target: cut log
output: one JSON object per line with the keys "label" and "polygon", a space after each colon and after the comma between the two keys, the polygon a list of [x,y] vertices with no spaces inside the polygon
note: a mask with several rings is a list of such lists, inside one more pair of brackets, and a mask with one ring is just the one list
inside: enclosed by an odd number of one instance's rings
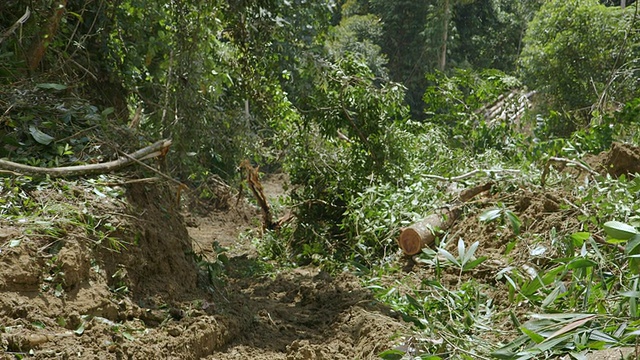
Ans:
{"label": "cut log", "polygon": [[489,190],[494,183],[489,183],[466,190],[461,193],[458,200],[454,204],[455,207],[447,209],[442,209],[413,224],[408,227],[403,229],[398,240],[398,244],[406,255],[414,255],[420,252],[424,248],[429,246],[434,243],[437,236],[451,227],[461,212],[461,208],[459,205],[471,199],[480,193]]}
{"label": "cut log", "polygon": [[421,251],[422,249],[431,245],[439,234],[450,227],[458,216],[458,210],[444,210],[437,213],[432,214],[423,219],[402,230],[398,242],[401,248],[406,255],[414,255]]}

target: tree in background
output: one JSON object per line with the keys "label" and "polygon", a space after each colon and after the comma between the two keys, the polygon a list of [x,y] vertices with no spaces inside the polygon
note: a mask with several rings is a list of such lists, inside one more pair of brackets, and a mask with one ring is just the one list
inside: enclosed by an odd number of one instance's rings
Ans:
{"label": "tree in background", "polygon": [[349,0],[342,7],[340,23],[330,29],[325,45],[329,56],[336,60],[350,56],[355,56],[361,58],[373,72],[375,76],[384,79],[388,79],[387,62],[387,57],[383,54],[379,44],[383,35],[383,27],[379,18],[373,14],[367,13],[359,13],[363,11],[354,0]]}
{"label": "tree in background", "polygon": [[422,96],[430,83],[424,77],[436,71],[447,72],[455,68],[492,68],[508,71],[514,69],[521,47],[521,40],[528,21],[541,4],[539,0],[516,2],[504,0],[438,0],[417,2],[413,1],[387,1],[369,0],[360,6],[361,11],[368,11],[379,17],[383,25],[383,32],[380,43],[381,49],[388,59],[388,70],[392,80],[404,84],[407,88],[407,103],[411,106],[413,119],[424,119],[424,107]]}
{"label": "tree in background", "polygon": [[[545,3],[530,24],[524,40],[525,45],[520,60],[521,73],[525,84],[539,92],[545,105],[551,109],[563,110],[571,114],[570,119],[582,124],[588,122],[592,110],[599,109],[607,111],[637,96],[638,86],[638,66],[640,34],[630,27],[634,22],[632,9],[622,10],[616,7],[606,7],[595,0],[577,0],[567,1],[553,0]],[[567,134],[575,128],[565,122],[566,128],[563,132]]]}

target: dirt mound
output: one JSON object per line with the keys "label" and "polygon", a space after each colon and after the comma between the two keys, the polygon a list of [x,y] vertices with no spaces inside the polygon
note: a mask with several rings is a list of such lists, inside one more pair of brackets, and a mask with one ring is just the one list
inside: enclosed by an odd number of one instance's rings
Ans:
{"label": "dirt mound", "polygon": [[594,169],[600,173],[607,174],[617,177],[624,174],[633,174],[640,173],[640,147],[632,145],[615,142],[609,150],[587,159],[587,163]]}

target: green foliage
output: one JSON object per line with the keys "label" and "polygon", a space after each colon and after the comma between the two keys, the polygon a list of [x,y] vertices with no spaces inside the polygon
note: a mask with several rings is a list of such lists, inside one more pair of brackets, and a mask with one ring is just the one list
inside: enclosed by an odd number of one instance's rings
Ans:
{"label": "green foliage", "polygon": [[379,19],[372,14],[354,15],[342,18],[340,24],[332,28],[326,43],[327,51],[336,60],[349,56],[349,54],[362,58],[375,76],[384,79],[388,78],[386,67],[387,59],[381,52],[381,48],[377,44],[382,34],[382,25]]}
{"label": "green foliage", "polygon": [[458,1],[452,19],[452,32],[449,58],[450,68],[497,69],[507,72],[514,72],[522,43],[522,38],[526,30],[528,22],[533,16],[543,2],[538,0],[513,1],[507,0],[476,0],[472,1]]}
{"label": "green foliage", "polygon": [[[632,20],[631,11],[624,12],[616,7],[605,7],[595,0],[583,1],[547,1],[531,22],[524,40],[524,46],[520,60],[523,80],[529,87],[539,91],[543,101],[552,109],[572,112],[570,117],[563,120],[576,119],[582,124],[589,120],[588,116],[593,106],[607,110],[619,103],[628,101],[637,91],[637,45],[640,41],[638,34],[631,29]],[[561,135],[567,135],[575,127],[569,126],[561,131]]]}
{"label": "green foliage", "polygon": [[[454,75],[448,76],[441,74],[428,75],[428,79],[432,84],[426,91],[423,98],[426,105],[426,113],[428,121],[443,125],[449,130],[452,145],[469,149],[476,153],[481,153],[491,148],[502,150],[504,154],[509,155],[520,141],[522,136],[518,131],[517,116],[517,110],[505,114],[504,119],[487,119],[484,112],[501,97],[521,85],[515,77],[503,73],[497,70],[486,70],[479,72],[468,70],[456,70]],[[521,107],[517,95],[512,100],[513,104],[506,104],[505,109],[514,104],[516,110]]]}
{"label": "green foliage", "polygon": [[437,359],[439,355],[448,358],[474,359],[479,358],[489,351],[486,342],[472,341],[473,337],[486,330],[485,324],[489,323],[492,319],[493,315],[491,302],[480,289],[479,284],[472,281],[462,283],[458,289],[449,289],[440,282],[432,280],[424,280],[414,288],[401,285],[389,287],[379,284],[377,279],[372,279],[368,286],[374,293],[378,299],[400,314],[405,321],[413,323],[420,331],[415,338],[409,338],[405,344],[401,345],[397,349],[404,349],[403,353],[423,359]]}
{"label": "green foliage", "polygon": [[498,204],[500,207],[491,209],[485,211],[479,215],[479,220],[482,222],[490,222],[499,219],[506,223],[505,218],[511,226],[511,227],[515,235],[519,235],[522,223],[515,213],[507,208],[502,204]]}
{"label": "green foliage", "polygon": [[340,229],[346,206],[355,195],[361,192],[370,184],[388,181],[402,174],[407,166],[401,135],[407,109],[402,104],[403,91],[401,86],[391,83],[378,84],[368,67],[354,59],[346,58],[335,64],[325,64],[324,71],[313,72],[315,89],[302,105],[302,121],[295,130],[286,164],[294,188],[292,199],[296,204],[300,222],[296,236],[308,246],[295,246],[308,254],[319,252],[329,254],[340,252],[345,256],[345,251],[353,245],[343,241],[345,235]]}

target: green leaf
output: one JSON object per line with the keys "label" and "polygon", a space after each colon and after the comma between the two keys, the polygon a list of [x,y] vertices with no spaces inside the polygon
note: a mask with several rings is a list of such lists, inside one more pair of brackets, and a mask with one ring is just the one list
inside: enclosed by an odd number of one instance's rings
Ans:
{"label": "green leaf", "polygon": [[458,253],[459,257],[457,258],[461,259],[462,263],[463,265],[464,263],[464,256],[466,251],[466,247],[464,242],[462,238],[459,238],[458,245]]}
{"label": "green leaf", "polygon": [[487,259],[487,258],[485,255],[474,260],[464,264],[463,269],[465,271],[470,270],[476,267]]}
{"label": "green leaf", "polygon": [[479,245],[479,241],[475,241],[463,255],[462,253],[462,259],[461,261],[463,265],[465,264],[473,258],[476,251]]}
{"label": "green leaf", "polygon": [[114,107],[108,107],[101,112],[101,116],[104,117],[105,117],[113,113],[114,113],[115,110]]}
{"label": "green leaf", "polygon": [[584,258],[576,258],[570,262],[567,266],[568,269],[577,269],[591,267],[592,267],[598,264],[594,261],[590,259]]}
{"label": "green leaf", "polygon": [[623,291],[625,292],[621,292],[618,294],[624,297],[635,298],[640,298],[640,291]]}
{"label": "green leaf", "polygon": [[68,88],[66,85],[54,83],[39,83],[41,84],[37,84],[36,87],[44,89],[63,90],[67,89]]}
{"label": "green leaf", "polygon": [[638,234],[636,230],[633,226],[621,222],[615,221],[607,221],[603,226],[605,233],[610,237],[615,239],[626,240],[631,239],[634,235]]}
{"label": "green leaf", "polygon": [[592,235],[588,232],[576,232],[571,235],[571,240],[572,238],[575,247],[579,247]]}
{"label": "green leaf", "polygon": [[46,134],[38,129],[33,125],[29,126],[29,128],[30,133],[37,142],[44,145],[49,145],[54,139],[53,137],[47,134]]}
{"label": "green leaf", "polygon": [[83,323],[73,332],[77,335],[82,335],[84,333],[85,329],[84,323]]}
{"label": "green leaf", "polygon": [[123,337],[127,339],[128,340],[133,341],[135,340],[135,336],[134,338],[130,333],[126,332],[122,332]]}
{"label": "green leaf", "polygon": [[520,233],[521,222],[515,213],[514,214],[511,210],[507,210],[506,209],[505,214],[510,222],[512,227],[515,234],[515,235],[519,235]]}
{"label": "green leaf", "polygon": [[640,236],[636,235],[630,239],[625,247],[625,252],[627,255],[631,255],[640,253]]}
{"label": "green leaf", "polygon": [[499,218],[502,211],[502,209],[491,209],[486,211],[485,211],[479,215],[479,220],[483,222],[489,222]]}
{"label": "green leaf", "polygon": [[580,314],[582,316],[576,316],[577,319],[566,325],[549,336],[545,341],[549,341],[552,339],[565,334],[584,325],[588,322],[596,318],[596,315],[592,315],[584,317]]}
{"label": "green leaf", "polygon": [[[514,359],[516,356],[516,351],[529,341],[529,337],[525,335],[521,335],[514,340],[510,343],[499,349],[491,353],[492,356],[499,359]],[[518,357],[518,359],[524,359],[526,358]],[[533,357],[533,355],[529,357],[528,358]]]}
{"label": "green leaf", "polygon": [[457,259],[450,253],[444,249],[440,248],[438,248],[438,253],[443,256],[449,261],[458,266],[462,266],[461,265]]}
{"label": "green leaf", "polygon": [[535,332],[528,329],[524,326],[520,327],[520,330],[532,340],[536,343],[542,343],[545,339],[542,335],[535,333]]}
{"label": "green leaf", "polygon": [[405,352],[400,350],[394,349],[390,349],[385,351],[378,354],[379,357],[385,360],[400,360],[405,354]]}
{"label": "green leaf", "polygon": [[21,241],[21,239],[14,239],[9,242],[9,247],[16,247],[20,245]]}
{"label": "green leaf", "polygon": [[45,329],[46,326],[45,325],[42,321],[37,320],[33,322],[32,323],[33,326],[41,329]]}
{"label": "green leaf", "polygon": [[424,308],[425,307],[416,300],[418,299],[416,299],[410,295],[406,295],[406,298],[409,303],[410,304],[417,310],[423,310]]}

